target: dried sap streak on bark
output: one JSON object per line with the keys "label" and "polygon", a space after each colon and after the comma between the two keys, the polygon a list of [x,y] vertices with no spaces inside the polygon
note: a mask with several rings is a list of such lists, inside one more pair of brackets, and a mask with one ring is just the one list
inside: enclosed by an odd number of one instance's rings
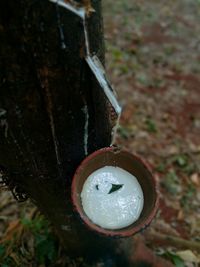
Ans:
{"label": "dried sap streak on bark", "polygon": [[39,76],[41,87],[44,91],[44,95],[46,106],[46,108],[49,119],[50,126],[52,134],[53,144],[54,142],[55,153],[57,161],[57,165],[60,178],[62,174],[60,168],[61,162],[58,144],[58,142],[55,129],[55,124],[53,112],[53,105],[52,96],[49,89],[48,76],[48,69],[49,68],[45,67],[43,69],[39,71]]}
{"label": "dried sap streak on bark", "polygon": [[[0,1],[0,53],[0,110],[6,110],[5,118],[7,127],[1,121],[0,132],[0,164],[8,171],[9,179],[14,181],[18,185],[28,194],[53,223],[69,252],[87,252],[88,248],[95,250],[102,242],[104,250],[111,245],[108,241],[105,246],[105,239],[92,234],[82,225],[80,220],[74,214],[70,198],[70,188],[71,180],[75,170],[80,162],[85,157],[84,136],[86,125],[88,130],[87,147],[88,153],[110,144],[110,128],[107,111],[107,105],[104,95],[83,59],[80,58],[80,50],[84,45],[84,37],[83,28],[80,19],[65,10],[59,8],[59,21],[57,15],[58,7],[49,1],[33,0],[23,0],[19,2],[14,0]],[[96,10],[90,17],[90,42],[92,51],[103,59],[103,53],[102,30],[99,1],[93,1],[93,5]],[[63,39],[60,34],[60,25],[65,42],[65,46],[61,46]],[[87,118],[82,109],[87,105]],[[88,119],[87,126],[84,120]]]}

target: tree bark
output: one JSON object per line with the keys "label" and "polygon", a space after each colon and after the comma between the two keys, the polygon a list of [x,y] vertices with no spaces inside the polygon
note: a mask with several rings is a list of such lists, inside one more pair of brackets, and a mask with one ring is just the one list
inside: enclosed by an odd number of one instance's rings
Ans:
{"label": "tree bark", "polygon": [[[113,244],[117,242],[97,235],[88,231],[79,218],[74,212],[71,201],[71,183],[73,175],[77,167],[86,155],[85,142],[85,123],[88,118],[88,141],[87,146],[88,154],[111,143],[111,126],[109,118],[109,105],[102,91],[88,67],[83,57],[85,45],[83,26],[79,18],[69,12],[46,0],[8,0],[0,2],[0,162],[2,179],[7,182],[19,200],[27,195],[51,221],[67,250],[69,255],[82,255],[90,253],[98,256],[102,253],[113,251]],[[96,12],[92,14],[89,20],[90,50],[104,62],[104,49],[100,1],[93,0],[92,5]]]}

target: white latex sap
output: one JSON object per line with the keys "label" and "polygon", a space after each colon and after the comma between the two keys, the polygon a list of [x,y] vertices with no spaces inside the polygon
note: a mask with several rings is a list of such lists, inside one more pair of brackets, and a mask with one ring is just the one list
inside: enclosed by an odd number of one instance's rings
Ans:
{"label": "white latex sap", "polygon": [[118,167],[106,166],[99,169],[94,172],[87,178],[85,182],[81,193],[82,205],[84,210],[86,214],[93,223],[103,228],[110,229],[120,229],[126,227],[130,225],[138,219],[142,211],[143,207],[144,199],[142,190],[137,178],[125,170]]}

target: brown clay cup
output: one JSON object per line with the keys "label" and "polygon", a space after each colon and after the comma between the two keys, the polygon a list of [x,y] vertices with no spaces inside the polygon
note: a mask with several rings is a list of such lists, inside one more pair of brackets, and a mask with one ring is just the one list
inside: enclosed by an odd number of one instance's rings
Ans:
{"label": "brown clay cup", "polygon": [[[132,154],[125,150],[121,150],[117,148],[113,147],[107,147],[96,151],[83,160],[76,171],[72,183],[72,201],[76,211],[78,212],[81,218],[88,227],[92,230],[96,231],[97,233],[115,237],[127,237],[133,235],[147,227],[150,223],[154,217],[158,208],[158,198],[157,185],[149,166],[138,156],[134,154]],[[129,226],[125,228],[115,230],[105,229],[95,224],[88,218],[83,209],[81,199],[81,192],[85,181],[91,173],[100,168],[105,166],[112,166],[119,167],[127,171],[135,176],[140,184],[143,191],[144,197],[144,206],[140,216],[138,220]]]}

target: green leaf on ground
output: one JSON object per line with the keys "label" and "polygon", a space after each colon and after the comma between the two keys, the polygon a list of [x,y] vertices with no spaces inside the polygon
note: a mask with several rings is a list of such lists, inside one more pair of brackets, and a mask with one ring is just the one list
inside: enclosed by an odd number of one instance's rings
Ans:
{"label": "green leaf on ground", "polygon": [[157,128],[156,124],[154,120],[150,118],[147,118],[145,122],[147,130],[148,131],[152,133],[156,133],[157,132]]}
{"label": "green leaf on ground", "polygon": [[2,258],[5,252],[5,247],[2,245],[0,245],[0,260]]}
{"label": "green leaf on ground", "polygon": [[173,252],[169,251],[167,251],[163,253],[160,255],[167,259],[171,261],[174,265],[176,267],[186,267],[186,265],[185,265],[183,260],[177,255]]}
{"label": "green leaf on ground", "polygon": [[156,166],[156,171],[163,173],[165,172],[166,167],[164,163],[162,161],[160,164]]}
{"label": "green leaf on ground", "polygon": [[176,194],[180,192],[181,189],[179,179],[175,171],[173,170],[171,170],[164,178],[163,182],[162,180],[162,184],[166,189],[166,190],[172,194]]}
{"label": "green leaf on ground", "polygon": [[48,260],[51,262],[55,259],[57,252],[55,242],[53,238],[49,235],[37,235],[35,238],[35,249],[36,257],[38,261],[40,264],[45,263],[46,260]]}

